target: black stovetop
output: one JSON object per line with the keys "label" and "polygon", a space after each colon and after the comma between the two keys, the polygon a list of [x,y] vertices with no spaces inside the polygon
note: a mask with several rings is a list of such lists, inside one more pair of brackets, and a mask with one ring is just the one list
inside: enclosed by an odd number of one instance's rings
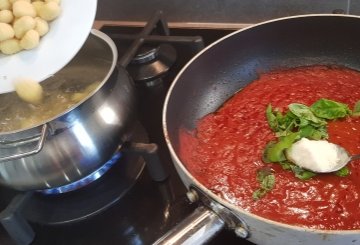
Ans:
{"label": "black stovetop", "polygon": [[[175,41],[168,41],[177,51],[177,59],[167,74],[158,79],[162,81],[151,86],[137,85],[139,102],[139,124],[145,128],[147,141],[155,143],[159,146],[159,156],[169,175],[165,181],[159,182],[152,180],[145,168],[139,176],[135,184],[125,195],[121,194],[106,208],[100,212],[74,221],[64,219],[59,212],[64,212],[70,216],[83,212],[79,210],[89,208],[86,199],[75,197],[69,205],[61,198],[54,201],[59,207],[54,208],[50,205],[42,203],[44,197],[39,197],[24,211],[30,219],[30,224],[36,235],[32,245],[67,245],[132,244],[136,245],[151,244],[167,231],[182,220],[195,209],[196,205],[188,202],[186,198],[186,189],[175,171],[163,136],[161,120],[162,108],[167,89],[181,68],[198,50],[202,43],[206,45],[231,32],[228,30],[188,29],[170,29],[171,36],[182,36],[186,43]],[[136,36],[143,29],[135,27],[104,26],[101,30],[113,38],[118,47],[120,57],[125,54],[127,48],[131,43],[132,35]],[[117,174],[122,171],[121,167],[115,167],[103,176],[92,188],[98,190],[94,192],[86,192],[85,197],[94,200],[99,200],[108,193],[113,191],[102,187],[103,178],[112,178],[112,182],[116,183]],[[224,230],[208,244],[252,244],[244,240],[237,238],[232,232]],[[4,208],[14,194],[19,194],[5,188],[0,188],[0,208]],[[4,229],[0,225],[0,245],[11,245],[15,244]],[[34,209],[43,209],[46,215],[34,219],[32,213]],[[150,43],[157,43],[153,39]],[[56,219],[60,222],[51,222]],[[125,41],[121,38],[125,37]]]}

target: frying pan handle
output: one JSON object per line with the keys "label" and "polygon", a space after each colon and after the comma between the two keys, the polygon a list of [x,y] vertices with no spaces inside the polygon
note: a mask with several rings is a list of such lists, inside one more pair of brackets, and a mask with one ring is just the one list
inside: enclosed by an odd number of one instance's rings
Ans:
{"label": "frying pan handle", "polygon": [[208,209],[200,205],[193,213],[171,230],[153,244],[154,245],[171,245],[190,244],[194,244],[198,245],[206,243],[225,227],[225,222],[215,213],[209,209]]}
{"label": "frying pan handle", "polygon": [[42,127],[40,134],[33,137],[28,138],[24,139],[20,139],[15,141],[9,142],[1,142],[0,144],[2,148],[10,148],[17,147],[33,143],[33,142],[37,142],[35,146],[23,152],[19,152],[5,156],[1,156],[0,158],[0,162],[4,162],[21,158],[36,154],[36,153],[40,152],[44,145],[45,139],[47,135],[48,131],[48,125],[44,124]]}

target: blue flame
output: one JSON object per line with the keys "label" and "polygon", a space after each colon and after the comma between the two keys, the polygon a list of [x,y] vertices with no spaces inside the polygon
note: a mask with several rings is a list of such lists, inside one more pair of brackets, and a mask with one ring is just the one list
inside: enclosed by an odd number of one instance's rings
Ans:
{"label": "blue flame", "polygon": [[41,193],[48,194],[59,194],[69,192],[80,188],[85,186],[98,179],[106,173],[117,161],[121,158],[122,154],[121,152],[117,152],[117,153],[113,155],[113,157],[97,170],[91,174],[79,180],[63,186],[55,188],[40,190]]}

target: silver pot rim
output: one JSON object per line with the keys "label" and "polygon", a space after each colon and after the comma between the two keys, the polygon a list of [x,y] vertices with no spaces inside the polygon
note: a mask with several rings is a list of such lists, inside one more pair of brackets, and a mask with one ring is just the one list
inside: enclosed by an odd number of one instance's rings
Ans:
{"label": "silver pot rim", "polygon": [[18,133],[26,131],[29,131],[35,128],[39,128],[43,126],[43,125],[55,120],[60,117],[75,109],[77,107],[82,104],[94,95],[109,79],[117,65],[118,53],[118,51],[116,45],[112,39],[109,36],[99,30],[93,29],[90,32],[89,36],[92,35],[106,42],[111,50],[112,56],[112,63],[110,68],[107,73],[103,78],[100,85],[83,99],[66,110],[61,113],[47,119],[37,124],[35,124],[31,126],[19,129],[10,131],[0,132],[0,137]]}

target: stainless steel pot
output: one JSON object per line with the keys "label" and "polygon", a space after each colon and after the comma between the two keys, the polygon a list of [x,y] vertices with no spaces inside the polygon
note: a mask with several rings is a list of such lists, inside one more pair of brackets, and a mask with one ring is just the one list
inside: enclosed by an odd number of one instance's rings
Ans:
{"label": "stainless steel pot", "polygon": [[337,64],[360,70],[360,60],[358,56],[360,52],[360,35],[354,35],[360,27],[360,18],[356,16],[334,15],[305,15],[273,20],[249,27],[233,33],[212,44],[192,59],[180,72],[171,86],[165,101],[163,116],[164,135],[177,171],[185,185],[190,189],[189,196],[193,201],[199,200],[202,207],[172,231],[159,240],[155,244],[201,244],[205,242],[226,226],[231,229],[241,238],[246,238],[256,244],[285,244],[360,244],[360,230],[322,230],[306,228],[277,222],[260,217],[230,203],[216,195],[198,181],[187,169],[179,156],[179,131],[184,128],[190,129],[196,127],[197,120],[219,108],[228,98],[252,81],[258,77],[258,72],[265,72],[271,69],[323,64]]}
{"label": "stainless steel pot", "polygon": [[69,64],[47,81],[41,83],[51,83],[52,79],[71,79],[74,83],[88,80],[95,81],[101,81],[101,85],[80,102],[61,114],[30,128],[0,134],[0,183],[18,190],[39,190],[62,186],[78,180],[90,174],[100,168],[114,153],[119,147],[131,134],[131,123],[134,119],[136,107],[133,83],[124,69],[117,66],[117,49],[111,38],[99,31],[93,29],[81,50]]}

